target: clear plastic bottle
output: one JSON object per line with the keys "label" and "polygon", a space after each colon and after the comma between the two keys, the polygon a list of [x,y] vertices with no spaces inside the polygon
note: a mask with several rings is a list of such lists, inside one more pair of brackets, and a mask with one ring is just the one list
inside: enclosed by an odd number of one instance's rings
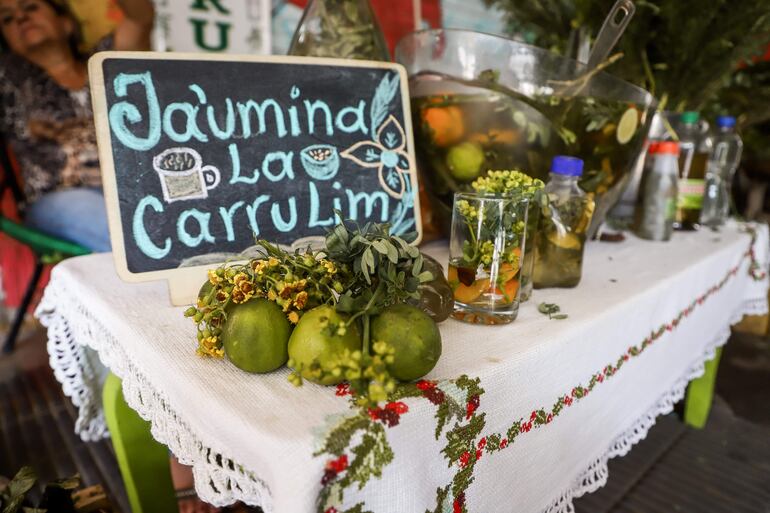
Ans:
{"label": "clear plastic bottle", "polygon": [[648,150],[647,163],[641,182],[639,190],[639,199],[636,207],[634,231],[639,237],[650,240],[665,241],[671,239],[676,212],[679,169],[678,163],[679,151],[679,144],[675,142],[665,141],[651,143]]}
{"label": "clear plastic bottle", "polygon": [[389,61],[390,57],[386,42],[369,0],[310,0],[305,10],[294,35],[289,50],[289,55],[319,57]]}
{"label": "clear plastic bottle", "polygon": [[680,147],[680,154],[679,161],[680,175],[675,228],[685,230],[697,230],[699,226],[705,186],[705,175],[707,163],[712,150],[712,142],[710,137],[704,134],[699,122],[699,113],[693,111],[683,112],[680,118],[680,125],[677,131]]}
{"label": "clear plastic bottle", "polygon": [[578,181],[583,172],[583,161],[577,158],[564,156],[558,156],[553,159],[549,180],[544,189],[548,197],[548,205],[544,207],[540,230],[536,238],[535,266],[533,280],[535,288],[564,287],[576,287],[580,281],[586,233],[592,217],[595,205],[592,195],[588,195],[578,187]]}
{"label": "clear plastic bottle", "polygon": [[706,187],[701,218],[701,223],[708,226],[715,227],[724,224],[730,212],[731,185],[737,168],[740,162],[743,145],[741,138],[735,132],[735,118],[731,116],[718,116],[716,122],[716,130],[713,136],[713,148],[706,175]]}

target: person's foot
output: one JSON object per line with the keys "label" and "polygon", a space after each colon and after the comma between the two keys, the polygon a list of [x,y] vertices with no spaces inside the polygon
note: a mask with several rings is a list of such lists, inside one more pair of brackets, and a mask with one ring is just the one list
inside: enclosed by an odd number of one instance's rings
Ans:
{"label": "person's foot", "polygon": [[198,498],[194,490],[194,482],[192,470],[189,466],[182,465],[172,454],[170,457],[170,467],[173,485],[178,497],[179,513],[218,513],[223,510],[205,503]]}
{"label": "person's foot", "polygon": [[174,455],[170,455],[170,469],[173,486],[175,491],[180,492],[189,490],[194,488],[194,480],[191,467],[181,464]]}
{"label": "person's foot", "polygon": [[218,513],[222,511],[221,509],[210,505],[203,502],[195,496],[191,497],[185,498],[179,500],[179,513]]}
{"label": "person's foot", "polygon": [[170,455],[170,467],[174,489],[177,495],[180,513],[262,513],[262,509],[246,506],[240,503],[224,508],[218,508],[208,504],[200,500],[195,493],[193,476],[191,468],[182,464],[172,455]]}

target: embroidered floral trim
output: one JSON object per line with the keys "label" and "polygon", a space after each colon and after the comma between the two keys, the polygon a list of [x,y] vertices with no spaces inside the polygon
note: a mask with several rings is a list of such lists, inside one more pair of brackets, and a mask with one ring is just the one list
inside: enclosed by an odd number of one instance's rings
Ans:
{"label": "embroidered floral trim", "polygon": [[[340,422],[326,438],[327,444],[316,455],[331,454],[335,459],[330,459],[321,483],[323,487],[318,502],[318,513],[370,513],[362,502],[346,510],[341,510],[345,490],[352,480],[345,476],[340,479],[340,472],[330,474],[329,467],[338,468],[341,457],[347,463],[346,451],[352,451],[354,464],[371,464],[370,472],[357,471],[358,475],[365,474],[365,479],[355,479],[360,490],[372,476],[380,477],[383,468],[393,459],[384,428],[397,426],[401,416],[409,411],[408,406],[397,400],[407,398],[424,398],[437,407],[435,438],[439,439],[446,426],[453,422],[452,428],[445,435],[447,443],[441,452],[456,471],[451,483],[437,490],[435,509],[425,513],[469,513],[465,500],[466,491],[473,481],[475,465],[486,454],[493,454],[509,447],[517,437],[551,423],[565,410],[586,397],[598,386],[611,378],[629,361],[640,356],[667,332],[672,332],[701,305],[718,292],[737,274],[745,259],[749,259],[748,275],[755,281],[763,281],[767,276],[767,270],[757,262],[754,247],[757,235],[754,227],[746,226],[752,238],[749,248],[739,263],[728,271],[722,280],[695,299],[669,322],[658,327],[637,345],[633,345],[617,358],[592,374],[584,384],[579,384],[555,399],[554,405],[533,409],[528,417],[519,418],[504,432],[481,435],[485,426],[485,414],[478,411],[483,393],[479,378],[472,379],[466,376],[453,380],[438,382],[422,380],[416,383],[399,386],[391,401],[382,408],[361,412]],[[646,423],[634,428],[637,438],[627,436],[614,444],[607,457],[596,462],[587,473],[598,478],[587,479],[583,488],[597,489],[606,479],[606,460],[611,456],[627,452],[632,444],[643,438],[657,414],[669,411],[673,404],[669,396],[663,405],[656,404]],[[568,492],[549,507],[548,511],[571,511],[572,492]],[[685,377],[671,396],[682,397],[688,381],[702,373],[703,363],[699,362],[696,369]],[[463,404],[444,391],[454,387],[465,391]],[[357,430],[363,432],[362,442],[352,447],[348,447]],[[337,388],[337,396],[350,395],[344,384]],[[720,340],[714,346],[721,345],[728,338],[720,333]],[[708,349],[713,358],[713,347]]]}
{"label": "embroidered floral trim", "polygon": [[[584,384],[577,385],[556,399],[552,406],[534,409],[528,416],[515,420],[506,432],[483,434],[486,419],[480,409],[484,393],[479,380],[463,376],[455,380],[419,382],[401,386],[384,406],[370,410],[355,410],[329,420],[331,426],[316,455],[326,461],[317,510],[324,513],[367,513],[364,503],[342,510],[345,489],[356,484],[360,489],[373,477],[381,477],[382,469],[394,459],[387,438],[387,429],[395,426],[414,409],[412,401],[424,399],[435,408],[435,438],[447,440],[442,453],[455,472],[452,482],[436,491],[436,506],[432,513],[466,513],[465,494],[472,482],[475,463],[483,457],[505,449],[520,435],[554,421],[562,410],[572,406],[597,386],[615,375],[628,360],[638,356],[660,337],[658,328],[637,346],[631,346],[615,361],[592,374]],[[124,393],[129,404],[152,423],[154,433],[184,462],[193,466],[199,493],[211,504],[226,505],[238,500],[262,506],[266,513],[273,512],[269,490],[255,475],[205,445],[130,361],[108,329],[92,316],[78,298],[69,293],[65,283],[53,280],[37,312],[48,328],[53,347],[51,364],[64,388],[80,398],[79,434],[85,438],[102,438],[106,432],[98,404],[99,377],[95,368],[82,368],[80,373],[67,372],[83,357],[83,346],[91,346],[123,380]],[[613,443],[603,457],[595,461],[546,511],[550,513],[572,512],[572,498],[594,490],[607,480],[606,462],[609,457],[625,454],[632,445],[643,438],[657,415],[668,412],[673,404],[683,396],[687,382],[702,373],[702,362],[713,357],[713,349],[724,343],[728,335],[727,329],[718,335],[698,362],[642,417]],[[688,306],[671,322],[660,328],[672,332],[691,311],[721,289],[740,267],[743,260],[722,281]],[[749,273],[756,282],[767,278],[767,264],[758,262],[753,249],[757,233],[752,233],[752,246],[743,256],[750,259]],[[767,301],[763,298],[745,302],[730,322],[737,322],[743,314],[767,314]],[[343,399],[351,394],[345,385],[340,385],[335,393]],[[84,394],[88,388],[95,391],[93,395]]]}

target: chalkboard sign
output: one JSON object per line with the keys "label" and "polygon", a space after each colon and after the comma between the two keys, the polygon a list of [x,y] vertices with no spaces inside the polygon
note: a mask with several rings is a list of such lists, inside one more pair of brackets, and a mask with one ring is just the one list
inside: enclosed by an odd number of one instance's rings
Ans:
{"label": "chalkboard sign", "polygon": [[99,149],[114,253],[119,274],[129,282],[165,278],[175,281],[194,276],[222,261],[248,258],[257,237],[289,246],[323,236],[335,222],[335,209],[351,220],[389,222],[395,234],[421,230],[406,76],[402,66],[387,63],[282,57],[240,57],[217,55],[105,52],[92,57],[89,66]]}

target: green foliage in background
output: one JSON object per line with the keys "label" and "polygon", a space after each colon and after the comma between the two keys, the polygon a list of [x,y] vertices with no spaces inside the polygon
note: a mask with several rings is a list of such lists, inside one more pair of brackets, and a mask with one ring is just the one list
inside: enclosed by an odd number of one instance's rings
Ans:
{"label": "green foliage in background", "polygon": [[[667,108],[675,110],[702,110],[728,84],[736,64],[759,54],[770,41],[770,2],[765,0],[637,0],[635,14],[615,50],[623,52],[624,58],[610,68],[610,72],[645,88],[662,100],[667,100]],[[523,33],[535,44],[563,54],[567,51],[572,31],[582,29],[583,33],[592,37],[596,35],[616,0],[485,0],[487,5],[498,7],[507,13],[509,27],[512,33]]]}
{"label": "green foliage in background", "polygon": [[58,480],[46,484],[42,496],[35,507],[29,498],[37,483],[38,479],[37,475],[31,467],[25,466],[19,470],[12,480],[5,482],[0,476],[0,513],[76,513],[75,505],[72,494],[80,485],[80,477],[76,475],[72,477]]}
{"label": "green foliage in background", "polygon": [[[678,111],[697,110],[712,116],[722,112],[736,115],[749,151],[770,153],[765,147],[770,130],[770,64],[753,62],[752,58],[762,54],[770,41],[770,0],[635,0],[636,12],[615,50],[625,56],[607,71],[645,88],[661,100],[661,108]],[[499,8],[506,12],[509,32],[537,45],[574,58],[575,41],[582,37],[595,37],[616,0],[484,0],[487,5]]]}

